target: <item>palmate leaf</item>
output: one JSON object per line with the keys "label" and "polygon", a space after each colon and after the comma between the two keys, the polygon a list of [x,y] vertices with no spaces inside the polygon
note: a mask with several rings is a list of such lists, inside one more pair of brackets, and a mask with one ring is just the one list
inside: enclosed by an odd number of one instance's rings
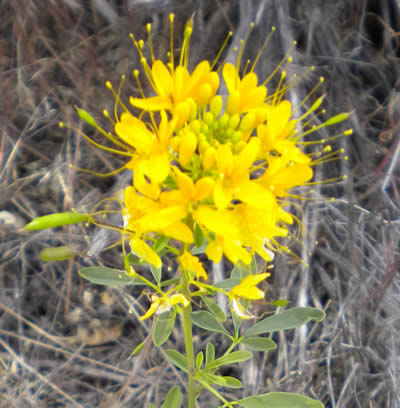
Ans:
{"label": "palmate leaf", "polygon": [[312,320],[318,321],[322,321],[326,314],[320,309],[308,307],[296,307],[266,318],[257,323],[245,332],[244,337],[252,337],[259,334],[265,333],[296,328],[301,326]]}
{"label": "palmate leaf", "polygon": [[265,394],[251,396],[238,401],[237,402],[241,407],[250,408],[319,408],[323,408],[324,406],[321,402],[299,394],[279,392],[273,392]]}
{"label": "palmate leaf", "polygon": [[117,286],[140,285],[146,285],[136,276],[129,276],[125,271],[101,266],[93,266],[89,267],[83,268],[79,270],[79,275],[83,278],[93,283],[98,284],[109,286]]}

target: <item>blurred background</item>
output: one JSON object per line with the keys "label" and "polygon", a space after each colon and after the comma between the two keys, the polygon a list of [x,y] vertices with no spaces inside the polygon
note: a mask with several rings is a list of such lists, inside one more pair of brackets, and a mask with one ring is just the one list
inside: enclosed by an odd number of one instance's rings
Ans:
{"label": "blurred background", "polygon": [[[79,122],[74,105],[91,112],[98,122],[107,125],[102,117],[102,109],[114,110],[114,99],[104,84],[107,79],[117,86],[123,73],[126,77],[121,96],[140,95],[131,72],[141,66],[128,33],[146,39],[145,23],[151,22],[155,55],[165,58],[169,43],[169,13],[175,12],[175,44],[179,44],[184,25],[191,15],[194,19],[190,66],[204,59],[214,59],[229,30],[235,33],[221,59],[235,60],[234,47],[244,38],[252,21],[255,25],[243,55],[253,61],[273,25],[277,29],[254,70],[262,78],[267,78],[296,40],[288,74],[302,76],[298,86],[287,94],[292,103],[299,104],[323,75],[325,81],[314,97],[325,94],[326,117],[345,111],[353,113],[345,123],[319,133],[320,139],[353,127],[353,135],[335,139],[332,147],[343,148],[349,160],[338,160],[317,167],[315,180],[340,178],[334,182],[315,185],[312,198],[302,202],[299,214],[304,224],[287,244],[301,259],[279,254],[274,263],[266,300],[287,299],[290,305],[322,307],[328,314],[324,322],[294,331],[272,335],[279,349],[232,370],[244,380],[246,394],[235,390],[237,398],[273,390],[302,393],[322,401],[329,408],[356,407],[391,408],[400,407],[400,281],[399,277],[400,203],[399,163],[400,145],[400,0],[163,0],[0,0],[0,407],[132,407],[160,404],[167,390],[178,381],[182,389],[182,374],[174,370],[148,341],[139,356],[127,359],[135,346],[146,338],[152,322],[137,320],[149,304],[139,288],[109,289],[80,280],[77,272],[80,267],[99,264],[119,268],[123,265],[119,249],[104,250],[116,237],[81,225],[31,233],[23,232],[23,225],[39,215],[70,210],[89,211],[99,201],[118,193],[131,178],[123,173],[105,179],[69,168],[69,164],[104,174],[124,164],[85,142],[75,131],[57,127],[60,119],[104,144],[104,139]],[[71,246],[79,255],[70,261],[44,263],[38,256],[42,248],[61,245]],[[198,350],[211,340],[222,352],[225,339],[198,331],[195,339]],[[199,407],[215,407],[219,403],[206,394],[199,402]],[[178,327],[170,339],[178,348],[182,342]],[[257,313],[262,316],[266,307],[257,305]]]}

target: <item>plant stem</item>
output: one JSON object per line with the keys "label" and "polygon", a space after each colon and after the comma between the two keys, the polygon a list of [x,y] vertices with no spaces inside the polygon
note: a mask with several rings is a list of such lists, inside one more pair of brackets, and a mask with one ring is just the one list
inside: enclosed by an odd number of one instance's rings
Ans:
{"label": "plant stem", "polygon": [[[190,303],[187,307],[182,307],[182,313],[181,313],[184,336],[187,363],[188,371],[188,408],[194,408],[196,398],[194,377],[195,373],[194,354],[192,332],[191,309]],[[181,274],[182,293],[190,299],[190,295],[189,286],[185,273],[182,269]]]}

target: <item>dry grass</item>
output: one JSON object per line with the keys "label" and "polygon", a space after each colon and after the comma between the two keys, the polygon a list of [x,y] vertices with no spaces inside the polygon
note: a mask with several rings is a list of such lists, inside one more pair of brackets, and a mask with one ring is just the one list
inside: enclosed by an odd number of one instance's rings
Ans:
{"label": "dry grass", "polygon": [[[157,53],[165,52],[168,35],[168,12],[177,12],[177,34],[193,12],[196,26],[192,49],[193,61],[214,57],[227,31],[237,33],[225,58],[234,58],[233,45],[245,34],[251,21],[256,23],[246,54],[253,59],[272,25],[278,29],[256,70],[263,76],[272,71],[294,39],[298,42],[292,72],[304,73],[304,79],[289,96],[293,102],[301,101],[322,74],[326,78],[325,89],[328,114],[355,111],[346,127],[354,127],[354,136],[339,139],[334,143],[345,150],[350,160],[332,162],[318,168],[317,180],[348,175],[347,181],[315,186],[314,200],[305,201],[302,210],[305,227],[299,239],[293,239],[292,247],[308,266],[288,257],[279,257],[274,268],[270,291],[271,298],[287,298],[292,305],[310,305],[327,309],[327,318],[323,323],[285,334],[274,334],[280,350],[265,357],[261,355],[237,372],[247,379],[247,392],[274,390],[301,392],[321,400],[329,407],[400,407],[400,345],[400,283],[399,279],[400,203],[398,162],[400,151],[400,67],[400,4],[394,0],[341,0],[323,3],[316,0],[289,1],[183,0],[95,0],[88,2],[69,0],[40,1],[0,0],[0,133],[0,407],[129,407],[159,403],[171,385],[178,381],[183,389],[184,379],[148,342],[139,357],[128,360],[131,350],[148,335],[149,322],[139,322],[138,316],[147,305],[139,290],[105,290],[80,280],[76,272],[81,265],[103,264],[118,267],[121,262],[118,250],[101,251],[113,239],[107,234],[75,226],[57,230],[26,234],[21,227],[35,216],[75,208],[88,210],[98,201],[118,191],[128,181],[125,175],[103,179],[71,170],[67,164],[107,173],[121,164],[114,158],[103,154],[72,133],[56,126],[59,120],[82,127],[73,110],[74,103],[95,114],[100,122],[102,109],[113,110],[113,100],[104,85],[105,79],[117,84],[121,74],[128,74],[139,64],[127,33],[143,36],[145,22],[152,21]],[[73,261],[46,264],[39,260],[40,249],[60,244],[71,245],[82,255]],[[196,337],[196,348],[209,341],[222,342],[219,336]],[[124,85],[123,94],[130,95],[139,92],[129,78]],[[181,348],[182,340],[178,330],[169,341]],[[218,405],[206,395],[199,406],[209,407]],[[336,197],[333,202],[321,197]],[[314,72],[306,72],[314,64]]]}

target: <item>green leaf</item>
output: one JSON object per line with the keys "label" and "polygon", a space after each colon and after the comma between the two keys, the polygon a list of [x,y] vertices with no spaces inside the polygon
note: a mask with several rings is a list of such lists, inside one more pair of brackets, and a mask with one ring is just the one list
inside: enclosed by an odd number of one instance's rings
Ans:
{"label": "green leaf", "polygon": [[213,344],[211,343],[207,343],[206,348],[206,354],[205,358],[206,358],[205,362],[206,366],[212,362],[215,358],[215,349]]}
{"label": "green leaf", "polygon": [[218,358],[213,361],[206,366],[206,369],[213,369],[217,368],[221,366],[235,363],[245,361],[251,358],[253,354],[247,351],[235,351],[231,353]]}
{"label": "green leaf", "polygon": [[225,387],[237,389],[242,388],[242,384],[241,381],[233,377],[227,376],[222,376],[205,373],[202,373],[202,374],[206,381],[210,384],[216,384]]}
{"label": "green leaf", "polygon": [[195,227],[193,232],[194,242],[196,247],[199,248],[203,245],[204,241],[204,236],[202,231],[198,224],[196,222]]}
{"label": "green leaf", "polygon": [[173,386],[169,391],[166,396],[165,400],[161,408],[180,408],[182,404],[183,400],[183,396],[178,386]]}
{"label": "green leaf", "polygon": [[350,115],[350,113],[344,113],[341,113],[330,118],[322,124],[324,125],[322,126],[330,126],[341,122],[347,119]]}
{"label": "green leaf", "polygon": [[151,403],[149,404],[149,408],[158,408],[156,406]]}
{"label": "green leaf", "polygon": [[283,299],[279,299],[275,301],[272,304],[277,307],[283,307],[287,306],[288,302],[287,300]]}
{"label": "green leaf", "polygon": [[101,266],[94,266],[90,267],[83,268],[79,270],[79,275],[83,278],[93,283],[98,284],[109,286],[116,286],[139,285],[145,285],[142,280],[135,276],[129,276],[125,271]]}
{"label": "green leaf", "polygon": [[131,358],[140,352],[143,347],[145,343],[146,342],[142,342],[138,344],[131,353],[129,357],[130,358]]}
{"label": "green leaf", "polygon": [[301,326],[312,320],[321,321],[325,318],[325,313],[319,309],[308,307],[296,307],[271,316],[257,323],[246,331],[244,335],[246,337],[252,337],[252,336],[264,333],[296,328]]}
{"label": "green leaf", "polygon": [[230,279],[226,279],[213,284],[215,287],[226,291],[230,291],[232,288],[240,283],[240,278],[228,278]]}
{"label": "green leaf", "polygon": [[246,337],[240,342],[244,345],[251,350],[258,351],[267,351],[271,350],[276,349],[277,346],[275,342],[267,338],[263,337]]}
{"label": "green leaf", "polygon": [[159,347],[167,341],[170,335],[175,324],[176,314],[175,308],[168,311],[158,315],[154,324],[152,335],[153,342],[156,347]]}
{"label": "green leaf", "polygon": [[150,270],[157,284],[159,284],[161,280],[162,268],[163,267],[160,267],[158,268],[150,264],[149,263]]}
{"label": "green leaf", "polygon": [[90,126],[97,127],[96,121],[95,120],[92,115],[91,115],[86,111],[82,109],[78,108],[76,108],[78,115],[80,118],[81,119],[90,125]]}
{"label": "green leaf", "polygon": [[59,247],[55,247],[47,248],[43,249],[40,253],[40,258],[41,260],[46,262],[53,261],[60,261],[67,260],[71,259],[77,255],[77,251],[67,246],[61,246]]}
{"label": "green leaf", "polygon": [[202,351],[201,351],[197,354],[196,359],[196,366],[197,370],[200,370],[203,363],[204,357],[204,355]]}
{"label": "green leaf", "polygon": [[205,296],[204,295],[203,300],[204,302],[211,313],[221,322],[227,321],[226,320],[226,316],[222,309],[209,297]]}
{"label": "green leaf", "polygon": [[185,356],[179,352],[175,350],[171,349],[166,349],[165,352],[168,359],[175,365],[183,371],[187,373],[188,372],[187,365],[187,361]]}
{"label": "green leaf", "polygon": [[168,243],[170,238],[166,236],[162,235],[160,235],[156,240],[153,246],[153,250],[158,254],[165,248]]}
{"label": "green leaf", "polygon": [[247,408],[316,408],[323,408],[324,406],[321,402],[299,394],[279,392],[273,392],[265,394],[251,396],[238,401],[236,402],[241,406]]}
{"label": "green leaf", "polygon": [[58,227],[66,225],[69,225],[83,222],[87,222],[89,219],[89,215],[75,212],[66,212],[62,213],[57,213],[44,216],[36,218],[26,225],[24,228],[27,231],[39,230]]}
{"label": "green leaf", "polygon": [[131,265],[135,265],[133,266],[140,265],[144,265],[144,263],[142,259],[136,255],[132,253],[129,253],[126,257],[127,262]]}
{"label": "green leaf", "polygon": [[210,312],[206,311],[196,311],[191,314],[193,324],[203,329],[215,332],[221,333],[229,337],[231,337],[229,333],[216,318]]}
{"label": "green leaf", "polygon": [[234,326],[235,334],[238,335],[239,335],[239,331],[244,319],[241,319],[234,311],[231,316],[232,317],[232,321]]}
{"label": "green leaf", "polygon": [[194,245],[190,250],[190,253],[195,256],[204,254],[207,246],[207,242],[204,242],[199,248]]}

